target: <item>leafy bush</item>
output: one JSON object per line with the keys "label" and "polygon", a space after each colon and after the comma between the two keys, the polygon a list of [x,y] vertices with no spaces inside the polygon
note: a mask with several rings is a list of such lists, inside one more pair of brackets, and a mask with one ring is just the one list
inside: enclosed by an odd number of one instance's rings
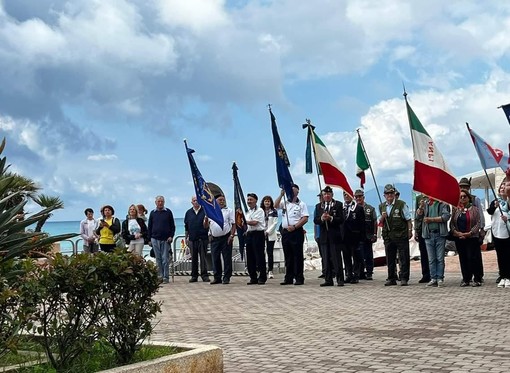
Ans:
{"label": "leafy bush", "polygon": [[145,338],[151,334],[153,329],[151,321],[160,310],[160,304],[152,299],[159,286],[156,269],[153,264],[136,255],[119,250],[112,254],[99,253],[95,255],[81,254],[69,258],[58,253],[45,267],[36,269],[28,275],[24,286],[26,299],[38,303],[38,308],[34,313],[34,322],[29,325],[34,333],[39,334],[50,363],[57,371],[64,371],[70,368],[78,357],[91,349],[95,342],[104,338],[116,352],[118,362],[122,364],[129,362]]}
{"label": "leafy bush", "polygon": [[161,302],[156,302],[153,298],[159,287],[158,273],[154,263],[146,261],[141,257],[121,249],[115,251],[114,255],[102,254],[98,255],[97,272],[103,287],[102,311],[106,324],[104,328],[107,332],[106,338],[117,353],[117,361],[122,364],[129,362],[141,344],[153,331],[152,320],[161,309]]}

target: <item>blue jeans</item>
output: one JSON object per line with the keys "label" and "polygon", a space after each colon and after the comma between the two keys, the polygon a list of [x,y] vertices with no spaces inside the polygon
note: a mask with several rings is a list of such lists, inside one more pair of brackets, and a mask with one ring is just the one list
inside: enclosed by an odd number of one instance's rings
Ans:
{"label": "blue jeans", "polygon": [[169,243],[165,240],[166,241],[151,239],[152,247],[154,250],[159,277],[167,281],[169,280],[169,265],[170,247]]}
{"label": "blue jeans", "polygon": [[430,232],[430,238],[425,238],[425,242],[428,256],[429,267],[430,271],[430,276],[431,280],[444,280],[445,259],[444,261],[446,237],[441,236],[439,232]]}

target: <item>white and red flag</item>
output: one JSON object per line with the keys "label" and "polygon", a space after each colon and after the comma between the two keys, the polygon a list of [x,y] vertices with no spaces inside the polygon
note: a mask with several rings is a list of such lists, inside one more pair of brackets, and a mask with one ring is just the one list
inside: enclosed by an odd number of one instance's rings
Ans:
{"label": "white and red flag", "polygon": [[413,189],[437,200],[456,206],[458,205],[460,193],[460,189],[457,180],[447,166],[445,161],[440,151],[411,108],[406,97],[406,106],[410,126],[414,157],[414,178]]}

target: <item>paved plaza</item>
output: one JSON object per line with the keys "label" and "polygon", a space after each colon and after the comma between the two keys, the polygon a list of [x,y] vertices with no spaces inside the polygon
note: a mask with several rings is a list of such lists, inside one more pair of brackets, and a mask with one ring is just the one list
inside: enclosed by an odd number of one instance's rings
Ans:
{"label": "paved plaza", "polygon": [[152,339],[157,340],[218,345],[223,349],[225,372],[449,372],[510,372],[510,288],[496,288],[497,268],[494,251],[484,252],[485,284],[478,288],[461,288],[458,257],[447,257],[447,271],[444,288],[428,288],[416,282],[420,279],[419,262],[412,262],[410,287],[383,287],[386,276],[386,267],[375,268],[374,281],[362,281],[358,284],[341,287],[320,287],[319,271],[306,271],[305,286],[281,286],[282,274],[277,275],[265,285],[247,286],[248,276],[233,277],[230,284],[188,283],[189,277],[177,276],[174,283],[163,285],[157,298],[163,301],[163,310]]}

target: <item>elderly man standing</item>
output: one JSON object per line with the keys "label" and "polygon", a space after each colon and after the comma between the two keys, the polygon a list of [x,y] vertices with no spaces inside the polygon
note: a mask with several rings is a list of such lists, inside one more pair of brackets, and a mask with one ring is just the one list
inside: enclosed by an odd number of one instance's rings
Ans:
{"label": "elderly man standing", "polygon": [[[257,205],[258,197],[255,193],[247,193],[247,202],[249,209],[246,213],[246,222],[247,226],[246,237],[246,249],[247,267],[250,280],[246,285],[251,285],[255,284],[264,285],[267,280],[265,254],[265,217],[264,210]],[[257,272],[259,273],[257,278]]]}
{"label": "elderly man standing", "polygon": [[315,206],[314,219],[314,223],[320,226],[319,243],[324,265],[325,280],[319,286],[333,286],[333,275],[335,275],[337,282],[337,286],[344,286],[344,278],[341,251],[342,232],[341,227],[344,221],[343,206],[341,202],[333,199],[333,191],[330,186],[326,186],[322,191],[323,196],[322,201]]}
{"label": "elderly man standing", "polygon": [[303,227],[308,221],[309,214],[306,204],[298,198],[299,190],[299,186],[294,183],[292,187],[293,193],[293,197],[291,201],[286,200],[281,202],[285,192],[282,188],[280,195],[276,199],[274,205],[276,209],[281,209],[283,214],[282,221],[282,245],[284,253],[286,273],[283,281],[279,285],[292,285],[295,278],[294,285],[304,285],[304,257],[303,253],[304,235],[305,233]]}
{"label": "elderly man standing", "polygon": [[395,189],[392,184],[387,184],[384,189],[384,194],[386,201],[379,205],[379,209],[381,216],[382,232],[385,248],[388,271],[388,279],[385,284],[385,286],[397,285],[396,278],[397,251],[398,254],[401,278],[401,286],[407,286],[410,275],[410,255],[409,240],[413,235],[411,216],[408,206],[401,200],[395,199]]}
{"label": "elderly man standing", "polygon": [[[217,202],[221,208],[224,222],[223,227],[219,226],[216,222],[206,217],[205,222],[205,226],[209,228],[209,232],[211,241],[211,253],[213,265],[214,280],[210,282],[211,285],[220,284],[229,284],[232,273],[232,246],[236,228],[234,214],[233,210],[227,207],[225,197],[223,194],[215,196]],[[222,259],[223,257],[224,271],[222,267]]]}
{"label": "elderly man standing", "polygon": [[206,217],[205,212],[198,202],[196,196],[192,196],[191,201],[192,207],[185,214],[184,223],[186,242],[191,251],[192,262],[191,277],[189,282],[193,283],[198,281],[199,272],[198,271],[198,265],[200,261],[200,275],[203,282],[209,282],[208,270],[207,267],[206,256],[208,244],[208,230],[205,225],[205,221]]}
{"label": "elderly man standing", "polygon": [[377,216],[375,208],[369,204],[365,202],[364,190],[357,189],[354,194],[355,199],[358,205],[362,207],[364,211],[365,223],[365,234],[362,238],[362,252],[363,256],[362,269],[360,275],[360,279],[373,280],[374,259],[373,258],[373,244],[377,239]]}
{"label": "elderly man standing", "polygon": [[165,207],[165,199],[162,195],[155,198],[156,209],[152,210],[149,216],[148,223],[148,237],[150,240],[150,244],[154,250],[159,276],[163,281],[165,283],[169,283],[169,258],[171,254],[171,246],[175,232],[175,224],[173,214],[171,210]]}

